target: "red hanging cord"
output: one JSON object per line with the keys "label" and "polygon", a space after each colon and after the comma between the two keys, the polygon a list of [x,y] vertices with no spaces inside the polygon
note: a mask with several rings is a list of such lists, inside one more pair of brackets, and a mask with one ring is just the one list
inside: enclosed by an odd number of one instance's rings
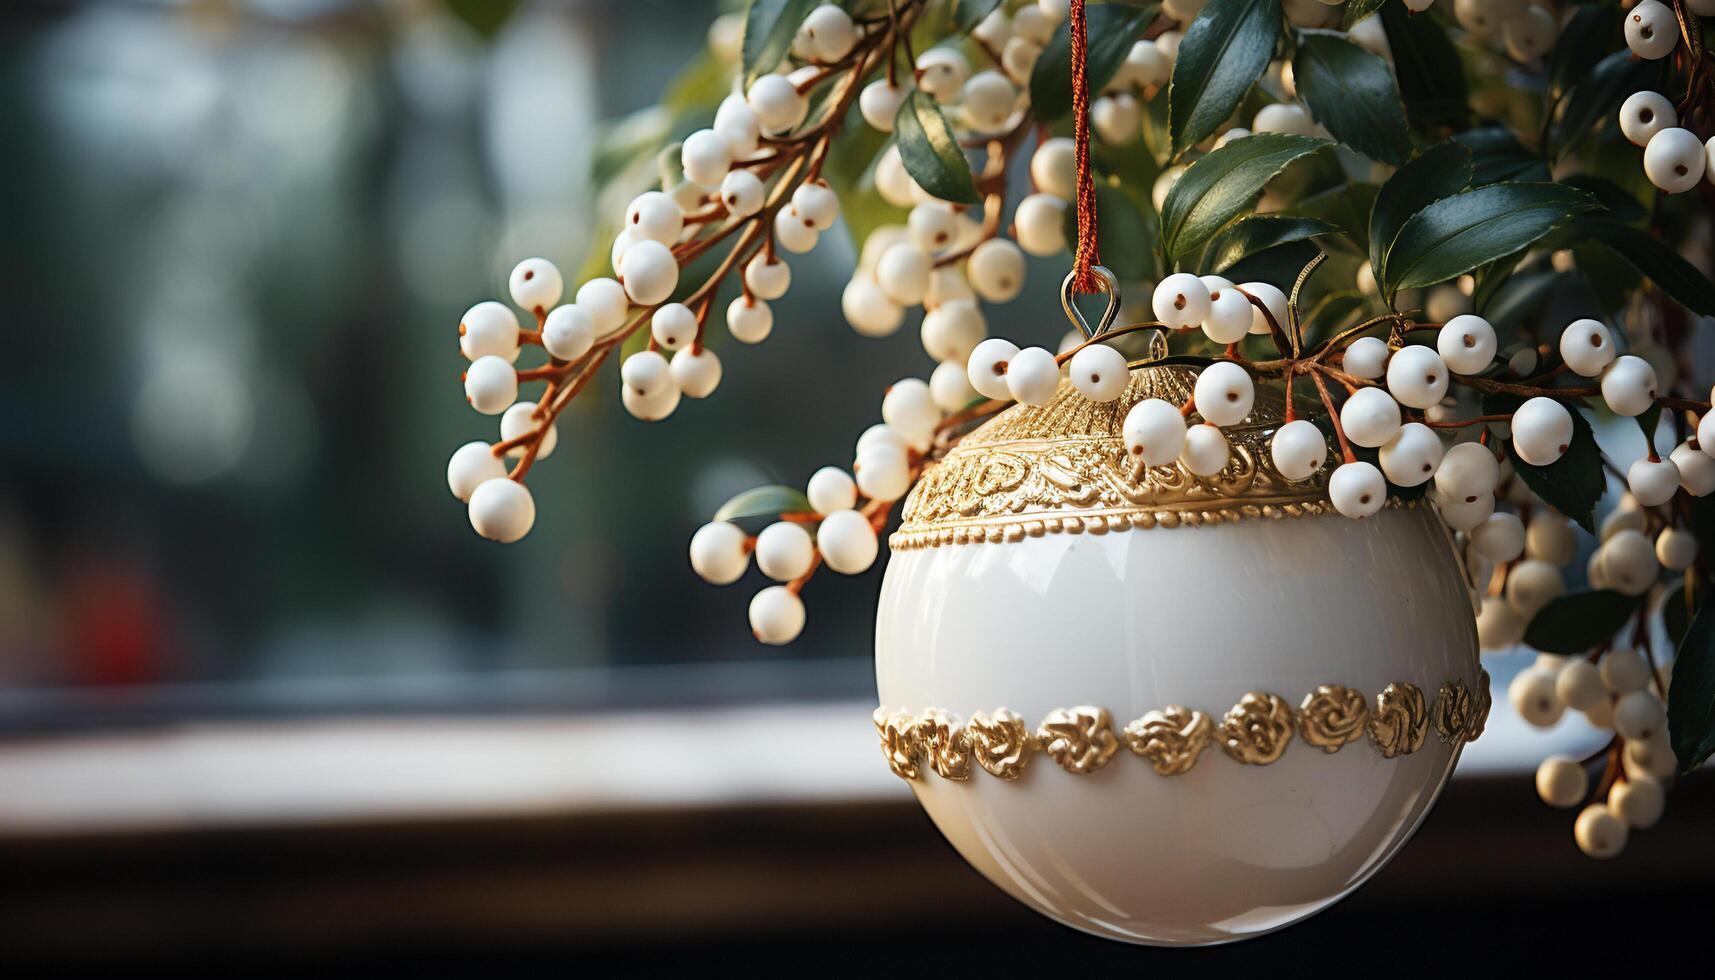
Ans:
{"label": "red hanging cord", "polygon": [[1082,293],[1103,292],[1100,282],[1093,274],[1092,267],[1101,263],[1098,243],[1095,189],[1090,168],[1089,99],[1086,69],[1088,39],[1084,0],[1070,0],[1068,29],[1070,45],[1077,193],[1076,207],[1078,235],[1074,260],[1073,290]]}

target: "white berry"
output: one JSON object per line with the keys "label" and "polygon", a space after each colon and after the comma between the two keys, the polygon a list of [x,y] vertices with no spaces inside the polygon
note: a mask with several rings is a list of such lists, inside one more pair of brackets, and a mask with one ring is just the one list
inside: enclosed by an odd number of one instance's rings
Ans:
{"label": "white berry", "polygon": [[782,582],[794,580],[809,571],[815,554],[813,539],[801,524],[787,521],[780,521],[766,527],[757,537],[754,550],[758,568],[769,577]]}
{"label": "white berry", "polygon": [[1601,679],[1600,672],[1596,665],[1585,659],[1580,658],[1567,663],[1557,675],[1555,689],[1557,698],[1569,707],[1582,711],[1589,711],[1602,702],[1609,700],[1611,696]]}
{"label": "white berry", "polygon": [[[534,416],[538,404],[533,401],[521,401],[512,405],[501,415],[500,434],[502,442],[509,442],[533,432],[541,421]],[[557,424],[549,423],[540,441],[536,456],[538,460],[548,458],[557,446]],[[508,456],[519,457],[525,454],[526,446],[517,446],[508,451]]]}
{"label": "white berry", "polygon": [[1559,568],[1549,563],[1527,558],[1513,567],[1507,577],[1505,592],[1506,601],[1520,614],[1528,617],[1533,616],[1550,602],[1564,594],[1566,589],[1564,579]]}
{"label": "white berry", "polygon": [[1588,856],[1600,859],[1613,858],[1624,849],[1628,836],[1628,827],[1602,803],[1591,803],[1580,812],[1574,823],[1574,838],[1580,850]]}
{"label": "white berry", "polygon": [[1427,409],[1439,403],[1446,393],[1449,382],[1448,367],[1437,352],[1427,347],[1414,345],[1402,348],[1394,353],[1388,363],[1385,381],[1390,392],[1400,404],[1419,409]]}
{"label": "white berry", "polygon": [[749,621],[754,637],[764,644],[783,645],[792,642],[802,631],[805,620],[805,611],[801,598],[783,584],[763,589],[754,596],[749,607]]}
{"label": "white berry", "polygon": [[1673,51],[1679,40],[1679,33],[1677,20],[1671,9],[1657,0],[1642,0],[1626,15],[1624,23],[1624,34],[1627,44],[1635,55],[1645,59],[1653,60],[1665,57]]}
{"label": "white berry", "polygon": [[723,376],[723,366],[713,350],[705,347],[697,351],[687,347],[676,352],[670,362],[670,371],[674,384],[684,396],[698,399],[708,397],[718,386]]}
{"label": "white berry", "polygon": [[766,188],[760,179],[748,169],[733,169],[723,179],[719,192],[719,196],[729,215],[735,218],[748,218],[760,211],[765,202]]}
{"label": "white berry", "polygon": [[772,331],[773,323],[772,310],[766,301],[741,295],[734,298],[727,310],[727,326],[731,336],[743,343],[756,344],[766,339]]}
{"label": "white berry", "polygon": [[936,361],[966,361],[976,346],[983,340],[987,332],[986,319],[975,300],[960,298],[946,301],[924,315],[920,330],[920,338],[925,351]]}
{"label": "white berry", "polygon": [[857,486],[852,477],[845,471],[837,467],[825,466],[813,473],[807,484],[806,496],[814,510],[819,514],[825,515],[854,507],[857,499]]}
{"label": "white berry", "polygon": [[1254,383],[1246,369],[1231,361],[1219,361],[1204,368],[1197,377],[1193,391],[1196,408],[1206,421],[1218,426],[1229,426],[1239,424],[1251,413],[1255,398]]}
{"label": "white berry", "polygon": [[1401,416],[1398,403],[1382,388],[1359,388],[1350,396],[1340,410],[1340,421],[1346,437],[1353,443],[1362,447],[1375,448],[1383,446],[1395,437],[1401,427]]}
{"label": "white berry", "polygon": [[749,564],[749,550],[746,534],[737,526],[727,521],[716,521],[704,525],[692,536],[689,548],[690,563],[696,574],[712,585],[728,585],[742,577]]}
{"label": "white berry", "polygon": [[589,352],[595,342],[595,329],[591,318],[582,308],[574,304],[565,304],[555,308],[547,315],[542,332],[542,344],[549,354],[563,361],[575,361]]}
{"label": "white berry", "polygon": [[1033,347],[1021,350],[1011,358],[1005,377],[1010,396],[1020,403],[1039,406],[1048,404],[1053,398],[1059,384],[1059,367],[1053,354],[1043,348]]}
{"label": "white berry", "polygon": [[1216,425],[1201,423],[1188,428],[1185,438],[1185,444],[1179,458],[1182,465],[1190,472],[1197,476],[1212,477],[1225,470],[1230,458],[1230,445],[1224,433]]}
{"label": "white berry", "polygon": [[1373,515],[1385,504],[1387,494],[1385,480],[1380,470],[1370,463],[1356,460],[1338,466],[1330,476],[1328,487],[1329,498],[1337,511],[1350,518],[1360,519]]}
{"label": "white berry", "polygon": [[536,515],[532,495],[522,483],[506,478],[486,480],[475,488],[469,499],[469,518],[473,527],[481,537],[505,543],[515,542],[525,536],[532,527]]}
{"label": "white berry", "polygon": [[981,396],[970,386],[964,361],[949,360],[939,363],[928,379],[931,395],[936,405],[944,412],[949,414],[959,411],[980,400]]}
{"label": "white berry", "polygon": [[1663,95],[1652,91],[1638,91],[1627,97],[1620,107],[1619,122],[1622,133],[1627,140],[1640,147],[1647,146],[1651,139],[1662,130],[1676,126],[1678,119],[1674,104]]}
{"label": "white berry", "polygon": [[494,301],[485,301],[470,308],[461,319],[459,340],[461,352],[470,361],[486,356],[498,356],[511,363],[519,356],[519,322],[511,308]]}
{"label": "white berry", "polygon": [[1549,756],[1538,767],[1535,779],[1536,790],[1543,802],[1551,806],[1564,809],[1574,807],[1585,798],[1588,790],[1588,773],[1574,758],[1563,755]]}
{"label": "white berry", "polygon": [[872,566],[878,554],[878,537],[868,518],[854,510],[847,509],[833,512],[824,518],[817,532],[816,543],[828,568],[842,574],[853,575],[862,573]]}
{"label": "white berry", "polygon": [[563,291],[563,279],[559,270],[552,262],[542,258],[530,258],[521,262],[513,269],[509,278],[510,293],[515,303],[521,308],[537,313],[544,313],[558,303]]}
{"label": "white berry", "polygon": [[1268,311],[1267,315],[1253,303],[1250,333],[1260,335],[1267,335],[1273,332],[1268,317],[1273,316],[1273,321],[1284,329],[1288,316],[1288,304],[1286,295],[1278,288],[1268,283],[1260,282],[1249,282],[1238,285],[1240,290],[1259,301]]}
{"label": "white berry", "polygon": [[1574,423],[1570,412],[1560,401],[1544,396],[1537,396],[1529,399],[1514,412],[1511,424],[1513,449],[1524,462],[1537,466],[1547,466],[1560,459],[1570,446],[1574,432]]}
{"label": "white berry", "polygon": [[[1237,343],[1251,332],[1256,312],[1247,296],[1227,282],[1224,288],[1209,288],[1209,309],[1201,324],[1203,331],[1211,342],[1222,345]],[[1209,286],[1208,280],[1215,277],[1204,277],[1205,287]]]}
{"label": "white berry", "polygon": [[[646,239],[670,245],[677,241],[683,230],[683,211],[673,197],[660,191],[647,191],[633,200],[627,210],[625,229],[632,237],[633,242]],[[747,170],[738,172],[748,174]]]}
{"label": "white berry", "polygon": [[822,4],[811,11],[806,17],[800,29],[807,40],[811,53],[817,61],[826,64],[838,62],[851,52],[858,38],[857,29],[851,16],[840,7],[832,4]]}
{"label": "white berry", "polygon": [[893,430],[903,436],[909,445],[921,452],[929,448],[941,418],[941,411],[935,403],[927,383],[918,378],[905,378],[892,384],[884,395],[881,411],[884,422]]}
{"label": "white berry", "polygon": [[1289,481],[1306,480],[1321,468],[1327,458],[1327,443],[1320,429],[1308,420],[1298,419],[1283,425],[1275,433],[1271,442],[1271,456],[1278,472]]}
{"label": "white berry", "polygon": [[808,102],[784,76],[768,74],[755,79],[748,89],[746,99],[762,129],[771,133],[781,133],[796,127],[804,118],[808,109]]}
{"label": "white berry", "polygon": [[1487,368],[1494,358],[1498,344],[1494,328],[1487,320],[1472,314],[1462,314],[1451,319],[1440,330],[1437,340],[1437,350],[1448,368],[1457,374],[1468,375],[1476,374]]}
{"label": "white berry", "polygon": [[1518,516],[1510,513],[1492,515],[1470,532],[1470,546],[1479,553],[1493,562],[1500,563],[1512,561],[1524,552],[1526,534],[1524,525]]}
{"label": "white berry", "polygon": [[1074,140],[1066,137],[1054,137],[1043,141],[1036,149],[1030,161],[1029,172],[1033,186],[1038,191],[1054,195],[1063,200],[1070,200],[1076,196],[1076,161]]}
{"label": "white berry", "polygon": [[908,461],[902,448],[890,446],[875,446],[864,449],[860,448],[854,466],[854,475],[859,489],[864,496],[872,500],[887,502],[899,499],[909,490],[910,474]]}
{"label": "white berry", "polygon": [[916,64],[918,84],[922,90],[942,102],[951,101],[959,95],[970,73],[970,65],[962,53],[950,47],[935,47],[919,55]]}
{"label": "white berry", "polygon": [[630,246],[622,257],[619,270],[621,281],[629,298],[639,305],[652,306],[666,301],[678,284],[679,268],[677,262],[668,246],[652,240],[642,240]]}
{"label": "white berry", "polygon": [[454,452],[448,463],[447,477],[449,488],[455,497],[462,501],[468,501],[477,487],[488,480],[506,477],[506,466],[494,453],[491,444],[480,441],[473,441],[462,446]]}
{"label": "white berry", "polygon": [[624,288],[613,278],[599,277],[588,281],[579,288],[575,298],[575,305],[588,316],[597,337],[603,336],[623,327],[630,302]]}
{"label": "white berry", "polygon": [[1052,256],[1066,250],[1065,215],[1068,204],[1067,200],[1048,193],[1034,193],[1021,200],[1014,214],[1014,232],[1019,246],[1027,253],[1038,256]]}
{"label": "white berry", "polygon": [[1379,379],[1385,374],[1390,352],[1386,342],[1376,337],[1360,337],[1352,342],[1346,349],[1343,359],[1343,367],[1346,372],[1356,377],[1367,380]]}
{"label": "white berry", "polygon": [[901,243],[890,246],[880,257],[875,272],[877,282],[892,301],[904,307],[922,303],[928,288],[932,260],[926,252],[912,244]]}
{"label": "white berry", "polygon": [[1682,193],[1695,187],[1704,175],[1707,164],[1704,143],[1689,130],[1675,127],[1662,129],[1651,138],[1645,149],[1643,162],[1646,177],[1661,190],[1670,194]]}
{"label": "white berry", "polygon": [[967,378],[973,388],[980,394],[991,399],[1008,399],[1012,397],[1006,378],[1010,362],[1019,352],[1019,347],[1002,338],[990,338],[978,344],[967,361]]}
{"label": "white berry", "polygon": [[1095,343],[1081,349],[1068,361],[1069,375],[1072,383],[1085,397],[1097,402],[1110,402],[1120,397],[1125,391],[1131,378],[1126,357],[1114,348],[1105,344]]}
{"label": "white berry", "polygon": [[1210,298],[1208,289],[1198,277],[1187,273],[1176,273],[1166,277],[1159,283],[1152,296],[1152,309],[1157,320],[1170,328],[1177,329],[1198,327],[1209,314]]}
{"label": "white berry", "polygon": [[983,242],[974,249],[967,263],[967,273],[971,287],[983,300],[995,303],[1006,303],[1017,297],[1024,285],[1026,268],[1025,256],[1019,246],[1004,238],[994,238]]}
{"label": "white berry", "polygon": [[1669,459],[1651,460],[1644,456],[1632,463],[1627,473],[1628,487],[1639,504],[1646,507],[1658,506],[1667,503],[1678,491],[1680,479],[1678,467]]}
{"label": "white berry", "polygon": [[838,219],[840,208],[838,196],[825,181],[818,179],[804,182],[795,189],[791,199],[792,205],[799,215],[809,222],[819,231],[831,228]]}
{"label": "white berry", "polygon": [[1632,690],[1621,695],[1614,701],[1613,726],[1617,734],[1630,741],[1648,741],[1665,729],[1666,721],[1665,707],[1657,696],[1648,690]]}
{"label": "white berry", "polygon": [[695,338],[698,326],[695,314],[683,303],[669,303],[660,307],[651,317],[651,335],[655,342],[667,350],[675,351],[688,344]]}
{"label": "white berry", "polygon": [[1433,477],[1443,458],[1444,450],[1441,440],[1431,428],[1421,423],[1412,422],[1402,425],[1392,439],[1379,450],[1379,462],[1389,481],[1401,487],[1419,486]]}
{"label": "white berry", "polygon": [[868,84],[861,92],[858,100],[860,113],[867,124],[881,132],[892,132],[900,108],[911,91],[907,87],[889,83],[884,77]]}
{"label": "white berry", "polygon": [[878,337],[890,335],[898,330],[904,320],[904,308],[899,304],[894,302],[878,284],[866,274],[860,272],[846,286],[841,297],[841,310],[846,319],[856,332],[863,336]]}
{"label": "white berry", "polygon": [[1123,440],[1131,457],[1146,466],[1165,466],[1178,458],[1184,448],[1187,426],[1179,408],[1160,398],[1151,398],[1138,403],[1129,410],[1122,427]]}
{"label": "white berry", "polygon": [[1617,414],[1634,417],[1643,413],[1653,404],[1657,391],[1656,372],[1647,360],[1633,355],[1623,355],[1612,362],[1601,374],[1601,390],[1604,401]]}
{"label": "white berry", "polygon": [[1666,800],[1664,787],[1658,780],[1645,776],[1640,776],[1617,782],[1610,789],[1607,803],[1610,812],[1631,828],[1643,829],[1655,825],[1664,813]]}
{"label": "white berry", "polygon": [[1676,447],[1669,456],[1679,470],[1681,487],[1694,497],[1701,497],[1715,491],[1715,459],[1688,441]]}
{"label": "white berry", "polygon": [[1487,651],[1497,651],[1509,649],[1521,642],[1528,624],[1527,620],[1515,611],[1499,596],[1484,596],[1476,618],[1476,624],[1480,649]]}
{"label": "white berry", "polygon": [[1659,575],[1659,565],[1652,542],[1639,531],[1628,528],[1616,532],[1605,540],[1596,553],[1600,564],[1601,574],[1609,587],[1628,595],[1639,596],[1648,590]]}
{"label": "white berry", "polygon": [[495,355],[485,355],[472,362],[465,374],[464,384],[467,400],[478,412],[488,415],[500,414],[517,399],[518,383],[516,371],[506,359]]}
{"label": "white berry", "polygon": [[1556,674],[1552,671],[1536,665],[1519,672],[1508,686],[1509,701],[1517,714],[1527,723],[1539,728],[1550,728],[1560,720],[1565,707],[1559,700],[1555,692]]}
{"label": "white berry", "polygon": [[802,254],[810,251],[818,244],[820,233],[813,219],[799,213],[795,205],[788,205],[775,213],[773,225],[776,241],[780,247],[793,254]]}

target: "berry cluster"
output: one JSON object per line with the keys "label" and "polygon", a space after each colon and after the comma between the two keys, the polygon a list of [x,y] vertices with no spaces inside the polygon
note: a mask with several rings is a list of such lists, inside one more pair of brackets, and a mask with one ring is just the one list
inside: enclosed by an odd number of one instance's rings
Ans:
{"label": "berry cluster", "polygon": [[[1128,409],[1123,446],[1139,467],[1173,466],[1212,479],[1232,462],[1225,430],[1248,419],[1262,387],[1286,406],[1270,444],[1272,467],[1289,482],[1326,477],[1329,500],[1340,515],[1363,520],[1397,497],[1427,498],[1453,533],[1474,586],[1477,630],[1484,650],[1550,646],[1537,629],[1573,602],[1617,603],[1628,622],[1584,638],[1578,653],[1553,648],[1511,686],[1514,706],[1530,724],[1552,726],[1569,706],[1615,736],[1598,758],[1548,760],[1538,777],[1544,800],[1569,807],[1591,796],[1587,766],[1608,760],[1574,835],[1591,855],[1616,853],[1628,829],[1654,823],[1676,763],[1663,726],[1668,683],[1651,650],[1649,623],[1683,573],[1687,605],[1708,576],[1692,519],[1695,500],[1715,491],[1715,411],[1684,381],[1685,333],[1662,328],[1668,285],[1636,288],[1624,312],[1598,320],[1574,305],[1543,334],[1493,312],[1494,281],[1517,269],[1573,276],[1587,259],[1574,242],[1546,240],[1405,283],[1376,244],[1329,248],[1265,275],[1159,247],[1162,271],[1134,279],[1151,301],[1122,327],[1089,339],[1074,331],[1052,349],[989,336],[988,316],[1022,291],[1031,259],[1064,256],[1082,172],[1075,139],[1031,102],[1047,49],[1065,42],[1068,0],[1004,0],[971,25],[920,50],[939,0],[819,5],[783,35],[778,64],[751,65],[743,15],[724,17],[710,33],[711,49],[731,61],[744,57],[747,81],[710,103],[712,123],[682,139],[660,186],[631,198],[608,256],[612,272],[569,288],[552,262],[529,258],[510,275],[511,304],[477,303],[459,325],[467,401],[501,421],[497,440],[463,445],[448,464],[448,483],[482,536],[512,542],[529,532],[536,510],[524,477],[557,447],[556,418],[611,358],[619,362],[620,400],[634,417],[654,422],[718,389],[722,363],[707,343],[713,325],[742,345],[764,342],[793,279],[788,257],[811,251],[855,204],[827,166],[841,129],[862,128],[887,140],[856,168],[890,216],[869,223],[840,308],[859,335],[889,337],[915,317],[933,372],[890,385],[848,468],[822,467],[802,488],[770,488],[766,506],[724,511],[691,538],[691,566],[710,583],[734,584],[754,565],[770,582],[750,601],[750,629],[765,644],[791,643],[806,624],[801,590],[821,565],[851,576],[873,567],[892,508],[967,430],[1011,403],[1046,405],[1064,381],[1095,403],[1119,399],[1134,367],[1120,338],[1143,329],[1169,337],[1167,362],[1197,369],[1193,393],[1182,405],[1151,398]],[[1283,0],[1285,27],[1220,122],[1168,147],[1160,135],[1170,81],[1210,29],[1202,0],[1167,0],[1158,14],[1141,14],[1090,91],[1089,129],[1105,153],[1151,157],[1131,195],[1138,212],[1164,216],[1184,174],[1229,146],[1323,145],[1348,138],[1294,47],[1331,36],[1352,12],[1341,0]],[[1639,0],[1622,19],[1630,52],[1669,66],[1660,89],[1687,92],[1678,105],[1654,90],[1634,93],[1618,109],[1618,131],[1642,152],[1644,176],[1665,195],[1689,193],[1715,174],[1715,143],[1698,139],[1715,115],[1715,60],[1699,41],[1715,0]],[[1541,76],[1573,14],[1530,0],[1405,0],[1408,11],[1450,26],[1461,50],[1494,70]],[[1572,519],[1592,528],[1594,499],[1570,505],[1549,479],[1577,467],[1600,481],[1606,467],[1629,491],[1604,523],[1584,571],[1589,590],[1569,590],[1566,569],[1580,554]],[[1596,447],[1585,414],[1597,410],[1637,419],[1647,438],[1636,460],[1608,461]],[[1388,76],[1399,36],[1372,13],[1347,24],[1339,43]],[[969,180],[960,194],[906,139],[928,119],[942,125]],[[1245,189],[1256,213],[1286,224],[1287,195],[1265,180]],[[1366,166],[1340,142],[1342,174],[1362,174]],[[707,257],[714,271],[692,282],[691,263]],[[541,361],[518,367],[526,347],[541,347]],[[1406,148],[1419,160],[1438,133]]]}

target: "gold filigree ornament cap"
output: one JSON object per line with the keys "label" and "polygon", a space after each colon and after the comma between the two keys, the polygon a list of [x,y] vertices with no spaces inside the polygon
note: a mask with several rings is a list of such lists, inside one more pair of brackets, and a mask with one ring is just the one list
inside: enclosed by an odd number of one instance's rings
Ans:
{"label": "gold filigree ornament cap", "polygon": [[[1125,451],[1121,429],[1132,406],[1154,397],[1178,406],[1190,398],[1199,370],[1182,364],[1161,362],[1167,351],[1159,331],[1151,331],[1150,355],[1133,363],[1129,384],[1120,398],[1104,404],[1089,400],[1063,377],[1054,398],[1044,406],[1013,405],[974,430],[926,471],[904,502],[901,525],[889,540],[893,550],[1018,540],[1050,533],[1102,533],[1132,528],[1169,527],[1333,512],[1326,495],[1326,466],[1306,481],[1290,482],[1275,469],[1269,447],[1274,432],[1284,421],[1284,403],[1279,391],[1259,386],[1252,414],[1236,425],[1223,427],[1231,452],[1227,467],[1212,477],[1195,476],[1181,462],[1155,467],[1138,466]],[[1092,336],[1104,333],[1090,330],[1073,309],[1068,314]]]}

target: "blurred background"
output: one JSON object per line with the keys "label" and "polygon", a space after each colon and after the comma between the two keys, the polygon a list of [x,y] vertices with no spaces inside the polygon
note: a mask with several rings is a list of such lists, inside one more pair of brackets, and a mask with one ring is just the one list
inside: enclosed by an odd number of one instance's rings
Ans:
{"label": "blurred background", "polygon": [[[683,556],[689,533],[734,492],[836,463],[877,410],[882,383],[930,367],[911,327],[879,343],[848,330],[835,302],[854,255],[840,234],[800,260],[771,341],[726,360],[725,393],[654,427],[625,415],[611,389],[581,399],[562,421],[560,454],[531,474],[542,517],[524,543],[502,548],[478,540],[444,484],[447,455],[492,427],[463,404],[454,327],[466,306],[504,293],[504,272],[528,254],[577,270],[668,135],[688,131],[719,74],[707,62],[707,27],[723,6],[695,0],[14,0],[0,7],[1,269],[16,367],[0,397],[0,737],[0,962],[45,971],[357,971],[402,964],[544,971],[573,965],[702,966],[709,952],[755,962],[992,965],[1064,962],[1143,967],[1170,955],[1109,946],[1033,919],[959,862],[874,754],[870,649],[878,574],[812,584],[806,634],[784,650],[750,641],[742,594],[697,583]],[[1690,779],[1671,796],[1668,817],[1607,866],[1577,856],[1567,815],[1538,805],[1527,773],[1546,752],[1597,744],[1574,720],[1542,735],[1502,712],[1417,842],[1360,895],[1296,931],[1214,954],[1213,963],[1311,954],[1333,940],[1361,950],[1438,937],[1454,922],[1497,953],[1543,947],[1584,914],[1639,933],[1712,922],[1711,787]],[[1064,329],[1048,289],[991,329],[1050,345]],[[770,747],[783,723],[804,734],[791,759]],[[1524,657],[1490,663],[1501,693]]]}

